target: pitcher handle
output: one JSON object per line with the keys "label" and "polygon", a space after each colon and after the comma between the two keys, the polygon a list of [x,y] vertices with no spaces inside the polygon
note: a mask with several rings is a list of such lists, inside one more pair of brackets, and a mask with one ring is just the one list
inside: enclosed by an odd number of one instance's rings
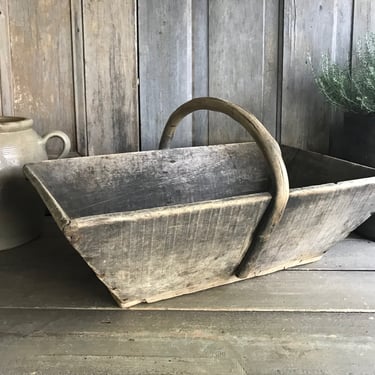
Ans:
{"label": "pitcher handle", "polygon": [[63,148],[62,152],[58,155],[57,159],[63,158],[67,156],[68,156],[69,153],[71,149],[71,143],[70,139],[67,134],[61,131],[54,131],[49,133],[43,137],[41,143],[45,146],[49,139],[56,137],[61,139],[63,143]]}

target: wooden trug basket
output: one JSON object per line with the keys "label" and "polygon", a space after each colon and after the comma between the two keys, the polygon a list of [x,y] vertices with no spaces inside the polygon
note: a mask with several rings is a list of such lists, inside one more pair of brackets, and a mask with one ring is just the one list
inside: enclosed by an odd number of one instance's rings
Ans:
{"label": "wooden trug basket", "polygon": [[[121,307],[126,308],[142,302],[152,302],[265,274],[319,259],[330,246],[345,237],[375,211],[375,169],[366,167],[316,153],[279,145],[255,117],[240,107],[226,101],[214,98],[198,98],[185,103],[172,114],[165,127],[160,145],[161,150],[55,160],[26,165],[25,173],[44,201],[65,236],[107,287]],[[166,149],[180,120],[195,110],[209,110],[223,112],[237,121],[249,131],[255,142],[174,149]]]}

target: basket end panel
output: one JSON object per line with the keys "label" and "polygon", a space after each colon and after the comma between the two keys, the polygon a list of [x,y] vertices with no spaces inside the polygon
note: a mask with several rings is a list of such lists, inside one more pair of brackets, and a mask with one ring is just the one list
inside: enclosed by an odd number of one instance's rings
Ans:
{"label": "basket end panel", "polygon": [[214,201],[196,206],[188,206],[177,209],[167,209],[125,217],[116,220],[79,222],[75,237],[71,238],[72,244],[95,272],[99,279],[105,284],[120,306],[126,308],[141,302],[149,302],[206,289],[233,281],[233,271],[249,245],[253,231],[270,201],[270,196],[265,194],[224,201]]}
{"label": "basket end panel", "polygon": [[66,226],[70,224],[71,219],[59,203],[54,197],[48,187],[45,185],[44,180],[49,178],[47,176],[41,175],[33,167],[43,163],[39,163],[37,164],[29,164],[24,167],[24,173],[26,177],[30,182],[33,187],[37,192],[48,209],[61,231],[63,231]]}
{"label": "basket end panel", "polygon": [[346,237],[361,224],[368,219],[375,210],[375,188],[373,179],[367,179],[371,182],[365,183],[361,181],[352,181],[292,190],[288,204],[281,222],[251,257],[248,277],[257,276],[273,272],[277,270],[288,268],[317,260],[333,245]]}

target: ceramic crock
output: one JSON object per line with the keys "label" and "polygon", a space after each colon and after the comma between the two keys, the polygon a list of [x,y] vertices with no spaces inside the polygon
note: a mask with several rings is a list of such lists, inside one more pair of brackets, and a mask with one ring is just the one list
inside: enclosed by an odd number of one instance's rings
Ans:
{"label": "ceramic crock", "polygon": [[40,234],[45,208],[38,195],[25,178],[23,174],[23,168],[24,164],[32,162],[37,162],[48,159],[46,151],[46,144],[49,139],[53,137],[59,137],[63,142],[64,146],[59,158],[67,156],[70,150],[70,139],[66,134],[60,131],[54,131],[41,138],[33,129],[33,120],[21,117],[0,117],[0,250],[8,249],[18,246],[31,240]]}

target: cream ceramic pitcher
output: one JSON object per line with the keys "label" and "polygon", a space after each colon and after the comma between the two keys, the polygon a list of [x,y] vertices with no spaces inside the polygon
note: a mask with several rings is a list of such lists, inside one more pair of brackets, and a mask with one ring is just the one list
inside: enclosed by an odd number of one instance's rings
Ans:
{"label": "cream ceramic pitcher", "polygon": [[0,250],[12,248],[29,241],[39,235],[41,228],[45,211],[44,205],[36,192],[25,178],[23,174],[23,167],[26,163],[37,162],[48,159],[46,151],[46,143],[50,138],[57,137],[63,141],[63,150],[58,158],[67,156],[70,150],[71,145],[69,137],[61,131],[54,131],[41,138],[32,128],[33,120],[21,117],[0,117]]}

